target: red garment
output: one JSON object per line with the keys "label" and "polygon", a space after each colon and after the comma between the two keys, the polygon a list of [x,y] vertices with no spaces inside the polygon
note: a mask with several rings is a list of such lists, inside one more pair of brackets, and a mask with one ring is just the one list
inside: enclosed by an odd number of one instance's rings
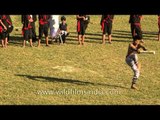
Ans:
{"label": "red garment", "polygon": [[160,16],[158,16],[158,25],[160,29]]}
{"label": "red garment", "polygon": [[136,26],[139,26],[141,30],[141,24],[139,23],[132,23]]}
{"label": "red garment", "polygon": [[42,16],[39,21],[40,25],[43,25],[48,23],[47,18],[48,20],[47,15],[42,15]]}
{"label": "red garment", "polygon": [[1,25],[0,28],[0,33],[2,33],[3,29]]}
{"label": "red garment", "polygon": [[105,23],[110,24],[108,23],[113,21],[113,17],[112,19],[110,15],[108,15],[102,20],[101,27],[102,31],[104,31],[104,28],[105,24],[104,26]]}
{"label": "red garment", "polygon": [[78,20],[77,23],[77,32],[80,32],[80,26],[81,28],[80,24],[80,20]]}

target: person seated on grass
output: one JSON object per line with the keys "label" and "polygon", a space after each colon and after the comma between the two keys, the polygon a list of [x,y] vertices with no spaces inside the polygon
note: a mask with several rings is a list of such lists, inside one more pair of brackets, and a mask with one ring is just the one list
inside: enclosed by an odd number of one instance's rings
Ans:
{"label": "person seated on grass", "polygon": [[58,29],[59,35],[59,40],[61,44],[64,44],[66,41],[66,37],[69,35],[68,28],[66,21],[66,17],[64,16],[62,16],[61,19],[61,23],[59,25],[59,31]]}

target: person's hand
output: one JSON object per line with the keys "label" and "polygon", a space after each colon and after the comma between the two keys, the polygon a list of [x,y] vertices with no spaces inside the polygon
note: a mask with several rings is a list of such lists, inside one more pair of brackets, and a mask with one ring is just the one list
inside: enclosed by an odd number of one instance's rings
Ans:
{"label": "person's hand", "polygon": [[7,28],[8,27],[4,26],[4,29],[7,30]]}
{"label": "person's hand", "polygon": [[83,20],[87,20],[86,19],[83,15]]}
{"label": "person's hand", "polygon": [[30,19],[29,22],[33,22],[33,19]]}
{"label": "person's hand", "polygon": [[140,50],[138,48],[137,53],[140,54]]}

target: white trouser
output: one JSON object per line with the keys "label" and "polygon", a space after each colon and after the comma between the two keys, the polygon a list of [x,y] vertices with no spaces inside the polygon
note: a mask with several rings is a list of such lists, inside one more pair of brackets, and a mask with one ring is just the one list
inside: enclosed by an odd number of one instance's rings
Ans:
{"label": "white trouser", "polygon": [[134,75],[132,81],[133,83],[137,83],[136,82],[140,75],[140,72],[137,66],[138,62],[138,59],[137,54],[132,54],[134,55],[131,55],[127,57],[126,58],[126,63],[130,66],[134,73]]}

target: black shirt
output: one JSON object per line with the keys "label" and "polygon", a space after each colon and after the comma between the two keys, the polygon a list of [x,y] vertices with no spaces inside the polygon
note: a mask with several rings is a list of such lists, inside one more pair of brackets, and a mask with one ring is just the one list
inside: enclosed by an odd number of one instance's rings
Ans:
{"label": "black shirt", "polygon": [[67,31],[67,24],[66,23],[64,24],[62,23],[59,25],[59,29],[62,30]]}

